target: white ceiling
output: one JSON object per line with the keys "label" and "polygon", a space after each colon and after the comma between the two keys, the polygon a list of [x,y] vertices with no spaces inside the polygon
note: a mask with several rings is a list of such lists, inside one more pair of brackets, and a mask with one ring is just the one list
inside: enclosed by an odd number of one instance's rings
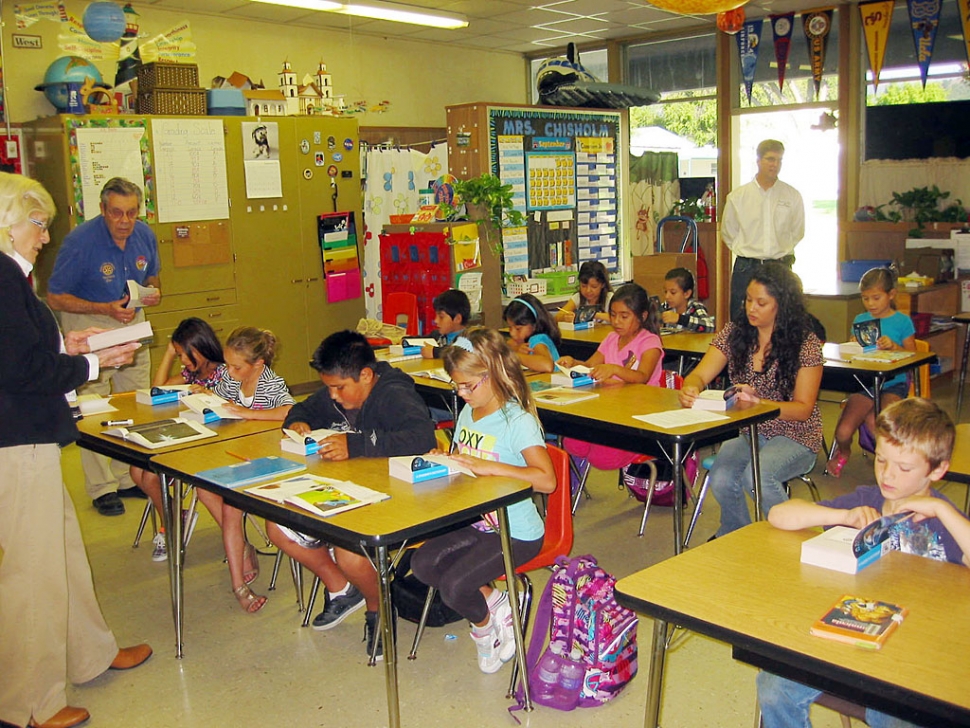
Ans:
{"label": "white ceiling", "polygon": [[[711,28],[714,22],[714,15],[687,16],[660,10],[644,0],[404,0],[401,4],[462,14],[469,19],[469,27],[456,30],[442,30],[401,23],[350,17],[334,13],[309,11],[243,0],[141,0],[144,4],[168,11],[256,20],[286,25],[291,24],[317,28],[340,29],[364,34],[459,45],[497,51],[520,53],[561,50],[570,41],[581,45],[698,27]],[[749,17],[763,17],[771,13],[789,12],[813,7],[812,0],[752,0],[745,8]]]}

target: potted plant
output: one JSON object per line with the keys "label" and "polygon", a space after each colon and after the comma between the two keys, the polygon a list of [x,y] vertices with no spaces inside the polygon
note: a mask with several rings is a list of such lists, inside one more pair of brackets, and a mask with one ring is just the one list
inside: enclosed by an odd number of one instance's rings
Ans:
{"label": "potted plant", "polygon": [[[467,219],[487,223],[482,226],[485,240],[495,255],[499,256],[503,252],[500,231],[503,226],[519,226],[525,224],[525,218],[514,206],[512,195],[512,185],[503,183],[497,176],[486,173],[467,180],[458,180],[453,185],[456,202],[464,203]],[[459,209],[449,205],[442,205],[444,213],[449,220],[459,215]]]}
{"label": "potted plant", "polygon": [[875,208],[875,217],[877,221],[901,222],[915,222],[917,227],[909,231],[909,236],[915,238],[923,237],[924,224],[931,222],[964,222],[967,218],[967,212],[962,205],[962,201],[958,199],[948,205],[942,205],[950,197],[950,192],[942,192],[936,184],[931,187],[915,188],[903,193],[894,192],[891,201]]}

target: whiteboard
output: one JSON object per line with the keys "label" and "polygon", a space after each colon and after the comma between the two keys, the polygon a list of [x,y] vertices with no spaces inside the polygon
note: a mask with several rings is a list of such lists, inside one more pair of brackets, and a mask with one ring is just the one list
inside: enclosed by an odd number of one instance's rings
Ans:
{"label": "whiteboard", "polygon": [[159,222],[174,222],[225,219],[229,218],[229,209],[223,122],[218,119],[152,119],[152,132],[157,207]]}
{"label": "whiteboard", "polygon": [[[114,177],[124,178],[138,185],[144,193],[145,183],[140,146],[140,142],[145,133],[144,127],[114,127],[110,128],[77,128],[75,132],[78,151],[78,165],[81,183],[83,219],[89,221],[100,214],[100,193],[105,182]],[[143,205],[141,215],[145,214]]]}

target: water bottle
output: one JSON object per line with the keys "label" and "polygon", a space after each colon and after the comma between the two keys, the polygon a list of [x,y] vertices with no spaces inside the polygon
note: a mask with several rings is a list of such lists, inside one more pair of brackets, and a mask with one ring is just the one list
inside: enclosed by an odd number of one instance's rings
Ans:
{"label": "water bottle", "polygon": [[533,686],[534,698],[539,702],[550,706],[555,700],[557,695],[559,679],[559,655],[562,648],[558,645],[553,643],[543,655],[537,666],[536,673],[536,680]]}
{"label": "water bottle", "polygon": [[580,651],[573,648],[568,660],[564,661],[560,670],[558,686],[559,692],[559,708],[563,710],[572,710],[577,707],[582,689],[585,672]]}

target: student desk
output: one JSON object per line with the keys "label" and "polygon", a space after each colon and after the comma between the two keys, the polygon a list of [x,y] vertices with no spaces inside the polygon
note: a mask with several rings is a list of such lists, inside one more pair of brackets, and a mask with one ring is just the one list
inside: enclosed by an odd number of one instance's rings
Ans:
{"label": "student desk", "polygon": [[[317,455],[306,458],[309,472],[323,476],[352,481],[392,495],[390,499],[325,518],[318,517],[301,509],[276,503],[236,490],[221,487],[195,476],[198,471],[239,462],[221,442],[154,457],[153,466],[175,483],[175,498],[180,497],[183,482],[217,493],[233,506],[337,545],[371,554],[379,575],[380,605],[389,719],[392,728],[400,725],[395,641],[390,616],[392,607],[389,585],[391,562],[389,547],[432,536],[476,521],[482,513],[497,510],[516,635],[517,658],[523,675],[527,675],[512,560],[506,507],[531,496],[532,490],[527,482],[511,478],[458,476],[413,485],[390,477],[386,458],[358,458],[340,462],[323,461]],[[280,433],[268,432],[234,440],[231,446],[234,453],[249,458],[280,454]],[[288,459],[303,460],[296,455]],[[182,529],[176,518],[176,528]]]}
{"label": "student desk", "polygon": [[[893,362],[855,361],[841,358],[838,343],[825,343],[823,347],[824,366],[821,388],[838,391],[851,391],[853,388],[849,382],[854,381],[868,389],[862,380],[870,381],[875,411],[880,412],[880,390],[884,382],[899,374],[913,370],[923,365],[936,361],[936,355],[932,352],[915,352],[909,357]],[[916,375],[914,382],[916,396],[920,395],[920,378]]]}
{"label": "student desk", "polygon": [[[675,464],[682,463],[692,446],[700,442],[715,442],[734,437],[741,428],[750,427],[756,517],[761,518],[761,486],[757,424],[779,417],[779,407],[741,403],[725,413],[729,419],[672,429],[664,429],[634,418],[634,416],[681,409],[677,391],[653,386],[612,384],[596,385],[597,397],[565,406],[540,404],[538,408],[541,422],[548,432],[647,454],[656,454],[659,445],[660,454]],[[675,554],[683,550],[683,494],[682,467],[673,467],[676,494],[674,501],[674,542]]]}
{"label": "student desk", "polygon": [[[620,603],[655,619],[644,726],[658,726],[668,623],[678,625],[731,644],[735,658],[855,702],[934,728],[970,725],[970,660],[970,613],[964,607],[970,600],[970,569],[893,551],[855,576],[800,564],[800,542],[816,534],[812,531],[784,532],[761,521],[617,581],[615,594]],[[810,635],[809,627],[845,593],[891,602],[910,608],[910,613],[880,651],[867,650]]]}
{"label": "student desk", "polygon": [[957,424],[955,441],[949,469],[942,480],[964,484],[968,487],[964,508],[965,513],[970,512],[970,424]]}
{"label": "student desk", "polygon": [[[703,357],[715,335],[712,333],[673,332],[675,333],[663,333],[661,337],[665,357],[679,357],[679,372],[682,373],[685,360],[698,360]],[[606,336],[614,330],[609,324],[603,324],[579,331],[561,330],[561,340],[560,353],[584,361],[593,355]]]}
{"label": "student desk", "polygon": [[[180,406],[176,403],[154,406],[137,403],[134,392],[111,395],[111,403],[119,411],[87,415],[77,423],[80,434],[78,446],[143,469],[155,471],[151,457],[164,453],[172,453],[271,430],[279,442],[281,422],[261,420],[226,420],[206,425],[216,436],[156,449],[149,449],[119,438],[102,434],[106,427],[100,424],[105,420],[132,419],[136,425],[179,416]],[[161,490],[163,506],[162,518],[165,529],[174,623],[176,634],[176,658],[182,656],[182,640],[181,607],[183,598],[181,577],[183,557],[182,543],[181,492],[172,499],[164,477]]]}

